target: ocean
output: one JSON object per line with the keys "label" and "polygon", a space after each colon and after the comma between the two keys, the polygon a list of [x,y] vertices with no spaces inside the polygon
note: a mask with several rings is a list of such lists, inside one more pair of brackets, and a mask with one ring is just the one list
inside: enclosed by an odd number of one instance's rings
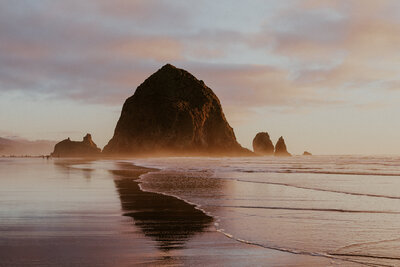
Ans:
{"label": "ocean", "polygon": [[218,231],[239,242],[290,253],[344,260],[376,266],[400,266],[400,157],[336,156],[297,156],[288,158],[265,157],[253,158],[175,158],[136,160],[132,162],[138,165],[161,169],[161,171],[142,175],[140,185],[145,190],[174,196],[195,204],[215,219]]}

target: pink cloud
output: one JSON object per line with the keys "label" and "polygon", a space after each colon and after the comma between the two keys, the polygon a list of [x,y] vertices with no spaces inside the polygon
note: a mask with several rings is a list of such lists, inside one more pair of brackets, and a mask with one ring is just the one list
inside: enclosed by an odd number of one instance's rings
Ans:
{"label": "pink cloud", "polygon": [[[0,90],[22,90],[47,94],[51,97],[66,97],[76,100],[119,106],[125,98],[132,94],[135,88],[154,71],[167,62],[186,68],[212,88],[226,105],[252,107],[276,107],[295,108],[340,103],[346,100],[339,88],[346,86],[364,86],[378,80],[391,81],[382,84],[388,88],[398,89],[397,73],[398,49],[400,42],[400,25],[396,18],[383,16],[394,1],[300,1],[268,20],[259,32],[253,30],[246,33],[224,29],[188,31],[190,17],[183,9],[177,10],[175,5],[157,1],[88,1],[81,5],[73,1],[51,4],[45,9],[38,8],[18,18],[18,12],[2,12],[0,18],[0,30],[5,41],[0,44]],[[286,58],[287,64],[254,63],[232,64],[229,60],[239,50],[231,50],[239,45],[244,52],[259,51]],[[171,34],[163,32],[164,21],[168,21],[166,28],[179,29],[170,26],[177,23],[187,30]],[[15,18],[15,23],[9,23],[11,18]]]}
{"label": "pink cloud", "polygon": [[194,65],[185,67],[199,79],[203,79],[209,87],[213,89],[220,99],[225,109],[229,115],[229,118],[237,122],[244,122],[258,109],[266,107],[279,113],[294,112],[298,113],[303,110],[323,106],[335,105],[343,103],[342,95],[334,91],[330,92],[320,91],[319,88],[310,84],[299,84],[295,81],[290,79],[288,71],[270,66],[254,65]]}
{"label": "pink cloud", "polygon": [[178,60],[183,59],[183,45],[179,41],[172,38],[166,37],[148,37],[146,36],[142,37],[138,36],[131,39],[123,40],[125,39],[117,40],[104,48],[105,52],[116,56],[114,57],[121,58],[125,60],[130,58],[139,59],[153,59],[162,62],[174,60]]}
{"label": "pink cloud", "polygon": [[[298,65],[302,64],[306,66],[312,64],[331,66],[330,68],[317,68],[311,71],[304,67],[299,69],[300,80],[314,78],[315,85],[323,87],[337,88],[349,84],[360,87],[379,81],[392,80],[399,70],[397,64],[400,58],[397,52],[400,42],[400,21],[395,18],[386,15],[391,6],[395,6],[396,1],[345,1],[341,2],[325,1],[300,1],[299,5],[286,10],[283,14],[277,14],[280,20],[289,22],[288,31],[271,30],[269,33],[274,41],[276,53],[298,60]],[[332,13],[331,18],[322,15],[328,13]]]}

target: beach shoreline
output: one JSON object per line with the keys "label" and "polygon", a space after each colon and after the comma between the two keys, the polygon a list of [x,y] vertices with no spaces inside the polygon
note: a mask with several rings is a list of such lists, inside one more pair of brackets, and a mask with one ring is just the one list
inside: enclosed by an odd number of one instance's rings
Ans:
{"label": "beach shoreline", "polygon": [[[72,264],[98,266],[128,266],[134,264],[146,265],[191,266],[232,266],[255,265],[282,266],[334,266],[344,261],[316,256],[298,255],[242,242],[224,234],[213,224],[221,218],[212,217],[200,206],[183,198],[172,196],[166,191],[162,193],[148,190],[147,185],[142,188],[143,176],[150,174],[163,174],[156,168],[142,167],[137,159],[125,160],[100,160],[90,161],[75,159],[68,159],[49,161],[38,159],[6,159],[0,169],[0,217],[0,266],[18,265],[23,266],[50,266],[55,264],[59,266],[68,266]],[[173,177],[158,177],[170,181],[178,189],[182,186],[174,183]],[[210,183],[207,190],[220,189],[218,184]],[[191,179],[192,183],[203,179]]]}
{"label": "beach shoreline", "polygon": [[[218,229],[218,219],[198,205],[178,196],[158,191],[149,191],[140,186],[141,180],[141,176],[146,174],[158,172],[162,170],[155,168],[148,168],[140,165],[124,163],[124,170],[116,171],[111,171],[123,176],[127,179],[133,179],[138,185],[141,191],[158,194],[162,195],[169,198],[174,198],[185,203],[195,209],[201,211],[204,215],[213,219],[214,224],[208,228],[208,233],[213,233],[214,237],[212,237],[214,244],[218,244],[218,240],[222,245],[231,242],[236,243],[236,246],[243,247],[242,250],[258,250],[266,256],[263,260],[268,261],[271,266],[280,265],[284,262],[290,266],[301,266],[303,265],[302,261],[307,261],[308,256],[311,263],[312,261],[315,266],[326,266],[329,262],[329,265],[333,264],[333,261],[350,264],[357,266],[361,266],[361,263],[350,259],[347,260],[328,255],[322,255],[307,253],[296,252],[282,248],[267,247],[236,238],[223,230],[224,229]],[[228,265],[233,265],[237,264],[240,258],[234,260]],[[244,264],[249,263],[248,258],[242,263]],[[226,259],[221,262],[230,262]],[[199,250],[197,253],[202,254]],[[299,259],[295,259],[298,255]],[[200,235],[204,233],[197,233]]]}

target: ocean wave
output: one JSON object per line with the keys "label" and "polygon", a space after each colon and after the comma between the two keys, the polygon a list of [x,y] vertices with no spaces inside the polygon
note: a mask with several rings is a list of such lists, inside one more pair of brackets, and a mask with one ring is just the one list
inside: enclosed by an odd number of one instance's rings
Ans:
{"label": "ocean wave", "polygon": [[[256,242],[251,241],[239,238],[227,232],[223,229],[218,229],[217,231],[229,238],[245,244],[251,245],[268,249],[275,250],[292,254],[327,258],[343,262],[354,263],[367,266],[375,266],[388,267],[393,265],[373,263],[352,259],[344,258],[342,257],[349,256],[357,256],[352,254],[350,255],[342,254],[344,255],[338,254],[334,254],[319,252],[311,252],[288,248],[270,245],[261,244]],[[395,260],[400,260],[400,258],[383,257],[366,255],[360,254],[359,258],[360,257],[380,259]]]}
{"label": "ocean wave", "polygon": [[[232,171],[237,171],[245,173],[291,173],[312,174],[322,174],[343,175],[355,175],[376,176],[400,176],[400,172],[398,173],[377,172],[357,171],[331,171],[323,170],[323,168],[320,168],[320,170],[313,168],[298,168],[294,169],[288,169],[266,170],[255,170],[239,169],[235,169]],[[307,169],[307,171],[303,170]]]}
{"label": "ocean wave", "polygon": [[[288,253],[293,254],[309,256],[318,257],[322,257],[340,261],[345,262],[349,262],[361,264],[368,266],[383,266],[385,265],[370,264],[366,262],[341,258],[341,257],[321,252],[312,252],[304,251],[296,249],[276,246],[261,244],[256,242],[243,239],[236,237],[223,229],[219,228],[220,222],[220,217],[216,216],[210,212],[202,208],[201,204],[195,203],[175,194],[168,193],[157,190],[148,190],[144,189],[141,185],[146,176],[154,175],[159,172],[148,172],[150,173],[143,174],[139,176],[139,186],[142,191],[147,192],[151,192],[168,196],[174,197],[187,203],[194,206],[197,209],[201,211],[205,214],[211,217],[215,220],[214,226],[216,231],[220,233],[229,238],[245,244],[252,245],[264,248]],[[275,207],[269,207],[273,209],[277,207]]]}
{"label": "ocean wave", "polygon": [[267,157],[245,158],[167,158],[145,159],[137,159],[136,163],[142,166],[151,167],[166,170],[166,169],[199,171],[209,169],[211,167],[218,172],[266,173],[285,173],[318,174],[337,175],[394,176],[400,176],[400,169],[399,158],[387,157],[367,157],[315,156],[313,157],[301,157],[283,158]]}
{"label": "ocean wave", "polygon": [[367,210],[349,210],[345,209],[325,208],[306,208],[290,207],[268,206],[254,206],[234,205],[223,205],[217,207],[232,208],[254,209],[259,209],[280,210],[284,210],[305,211],[309,211],[326,212],[330,212],[351,213],[366,213],[381,214],[379,213],[386,214],[400,214],[400,212],[392,211]]}
{"label": "ocean wave", "polygon": [[[158,167],[163,170],[161,175],[174,174],[178,177],[193,178],[209,178],[236,181],[246,183],[256,183],[298,188],[308,190],[350,195],[389,199],[400,199],[400,196],[394,196],[382,194],[375,190],[370,193],[352,192],[351,188],[347,190],[323,188],[319,188],[318,180],[313,178],[312,181],[317,182],[314,186],[298,185],[283,181],[265,181],[268,176],[261,178],[262,174],[277,173],[277,175],[269,178],[279,178],[279,174],[287,179],[298,177],[290,174],[327,174],[326,178],[337,175],[400,176],[400,165],[394,161],[387,164],[394,168],[386,169],[384,164],[376,164],[372,166],[368,163],[376,160],[367,159],[353,160],[352,164],[357,164],[357,166],[344,163],[334,168],[325,162],[322,166],[316,167],[316,162],[312,162],[313,167],[304,161],[300,165],[296,162],[289,166],[288,162],[279,162],[273,158],[273,164],[259,161],[255,163],[250,161],[235,159],[229,163],[229,159],[214,160],[210,162],[197,160],[195,161],[186,159],[181,162],[173,162],[169,161],[144,163],[145,166]],[[215,226],[218,232],[239,242],[289,253],[330,258],[330,259],[356,263],[368,266],[393,266],[393,264],[385,264],[389,261],[399,261],[400,257],[393,257],[382,255],[376,255],[371,251],[362,251],[358,253],[350,253],[346,251],[338,251],[332,252],[328,249],[312,248],[298,247],[290,243],[283,243],[274,239],[276,244],[270,244],[268,240],[257,240],[257,237],[252,235],[242,238],[240,229],[234,229],[233,233],[228,230],[222,229],[226,222],[223,218],[219,218],[207,210],[215,211],[212,205],[206,204],[204,210],[200,205],[187,200],[185,196],[177,192],[160,192],[162,188],[155,189],[150,191],[175,197],[193,205],[215,219]],[[336,208],[301,208],[280,206],[281,204],[266,206],[248,203],[249,205],[214,205],[224,208],[241,209],[260,209],[314,212],[358,213],[383,214],[400,214],[400,212],[380,210],[380,208],[360,209],[356,206],[348,209]],[[379,181],[374,178],[359,179],[355,177],[349,179],[362,183],[362,181]],[[264,181],[254,181],[253,178],[264,179]],[[234,173],[243,173],[235,178]],[[245,173],[257,173],[249,176]],[[398,178],[390,178],[391,182]],[[377,214],[374,218],[381,216]],[[339,178],[347,181],[346,178]],[[239,210],[239,213],[246,210]],[[389,179],[384,179],[382,183]],[[320,214],[316,213],[317,218]]]}
{"label": "ocean wave", "polygon": [[363,193],[344,191],[329,189],[327,189],[311,187],[302,186],[285,183],[274,182],[262,181],[252,181],[240,179],[237,179],[233,178],[233,180],[240,181],[240,182],[253,183],[266,184],[290,187],[302,189],[315,191],[328,192],[342,194],[358,196],[363,196],[380,198],[393,199],[400,199],[400,196],[392,196],[376,194]]}

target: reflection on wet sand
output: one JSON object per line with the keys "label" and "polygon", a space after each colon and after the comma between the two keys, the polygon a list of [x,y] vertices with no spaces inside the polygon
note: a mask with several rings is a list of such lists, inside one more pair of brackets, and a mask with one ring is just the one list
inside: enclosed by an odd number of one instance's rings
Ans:
{"label": "reflection on wet sand", "polygon": [[[84,164],[88,164],[92,163],[95,159],[69,159],[65,160],[61,159],[62,160],[58,159],[53,162],[55,167],[61,172],[65,174],[70,174],[72,166],[80,165]],[[93,171],[95,170],[91,168],[86,168],[80,167],[78,168],[74,168],[74,170],[78,170],[82,171],[84,177],[89,180],[92,176]]]}
{"label": "reflection on wet sand", "polygon": [[203,232],[212,222],[212,218],[201,211],[195,208],[195,206],[173,197],[149,192],[145,192],[140,189],[136,180],[142,174],[152,171],[152,169],[137,167],[130,165],[122,165],[123,170],[114,170],[110,171],[116,176],[114,181],[121,201],[121,205],[125,216],[133,217],[135,225],[139,227],[146,236],[150,237],[158,243],[158,247],[164,251],[175,249],[183,248],[186,241],[197,233]]}

